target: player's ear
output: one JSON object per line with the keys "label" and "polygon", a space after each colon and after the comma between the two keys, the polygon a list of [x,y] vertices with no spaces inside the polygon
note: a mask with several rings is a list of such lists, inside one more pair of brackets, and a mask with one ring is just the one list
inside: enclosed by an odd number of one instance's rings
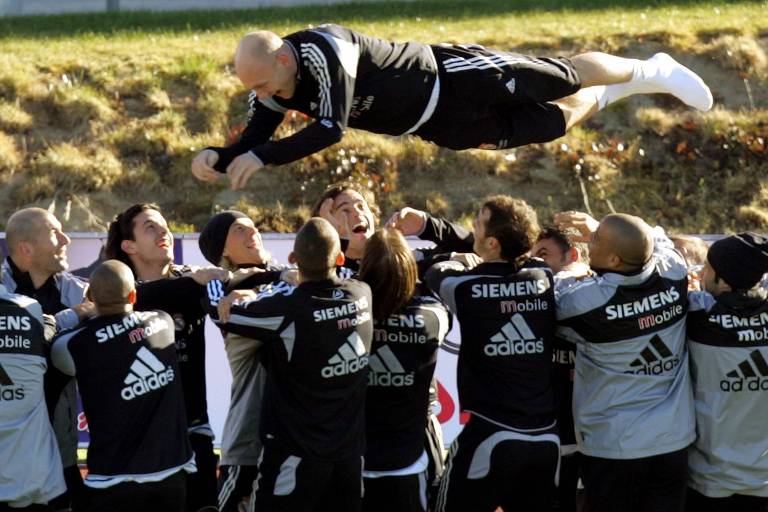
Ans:
{"label": "player's ear", "polygon": [[135,288],[128,293],[127,300],[129,304],[134,305],[136,302],[137,293]]}
{"label": "player's ear", "polygon": [[345,255],[344,253],[340,251],[337,256],[336,258],[336,262],[335,262],[337,267],[342,266],[344,265],[345,261]]}
{"label": "player's ear", "polygon": [[282,66],[287,67],[290,63],[290,58],[287,52],[280,52],[276,57],[276,61]]}
{"label": "player's ear", "polygon": [[136,245],[134,241],[130,240],[123,240],[120,245],[121,249],[128,255],[132,255],[137,253]]}
{"label": "player's ear", "polygon": [[579,249],[575,247],[571,247],[568,252],[567,257],[569,263],[575,262],[580,260],[581,255]]}
{"label": "player's ear", "polygon": [[294,252],[292,251],[288,256],[288,262],[291,264],[297,264],[297,259]]}

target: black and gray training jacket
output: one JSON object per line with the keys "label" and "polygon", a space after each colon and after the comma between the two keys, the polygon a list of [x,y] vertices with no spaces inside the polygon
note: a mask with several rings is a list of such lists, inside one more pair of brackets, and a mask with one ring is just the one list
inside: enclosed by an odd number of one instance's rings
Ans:
{"label": "black and gray training jacket", "polygon": [[430,289],[439,295],[450,311],[456,315],[461,331],[461,346],[458,359],[457,382],[461,409],[504,427],[530,432],[548,430],[555,426],[555,400],[552,384],[552,355],[555,326],[554,288],[551,270],[542,260],[529,259],[519,266],[511,262],[501,261],[482,263],[470,271],[457,262],[440,262],[427,271],[425,280]]}
{"label": "black and gray training jacket", "polygon": [[690,486],[706,496],[717,498],[736,494],[768,497],[768,436],[766,432],[766,419],[768,415],[768,298],[763,288],[748,293],[732,292],[715,297],[705,292],[691,292],[689,299],[690,306],[687,329],[696,412],[697,438],[689,452]]}
{"label": "black and gray training jacket", "polygon": [[636,459],[680,450],[689,445],[695,437],[693,403],[685,335],[687,305],[687,271],[684,261],[660,230],[656,230],[653,256],[637,274],[604,273],[586,279],[557,292],[558,336],[577,344],[573,396],[573,407],[577,442],[582,452],[590,456],[613,459]]}
{"label": "black and gray training jacket", "polygon": [[365,396],[368,378],[368,365],[373,329],[371,314],[371,292],[367,284],[352,279],[342,280],[336,278],[320,281],[306,282],[296,287],[280,281],[260,288],[254,300],[233,303],[228,323],[218,322],[217,303],[224,295],[224,286],[219,280],[208,283],[208,310],[211,317],[223,330],[262,341],[268,368],[261,419],[261,434],[265,447],[275,446],[297,457],[314,460],[335,461],[354,459],[362,456],[365,448]]}
{"label": "black and gray training jacket", "polygon": [[52,337],[54,328],[52,323],[46,326],[40,303],[26,296],[9,293],[4,285],[0,285],[0,462],[0,502],[19,508],[35,504],[43,504],[66,491],[61,459],[50,421],[44,397],[44,377],[48,366],[46,360],[47,353],[46,332]]}
{"label": "black and gray training jacket", "polygon": [[191,269],[187,266],[171,265],[169,277],[137,283],[137,301],[134,307],[137,311],[154,310],[164,311],[172,317],[175,330],[175,343],[178,355],[178,362],[184,395],[189,433],[213,437],[213,432],[210,426],[207,408],[207,397],[205,355],[205,324],[206,312],[202,305],[206,294],[206,286],[196,283],[193,278],[183,275]]}
{"label": "black and gray training jacket", "polygon": [[371,476],[373,472],[383,472],[401,470],[412,466],[424,453],[426,425],[430,407],[430,387],[435,369],[438,349],[450,329],[450,315],[443,304],[429,295],[426,289],[424,294],[414,296],[404,308],[381,321],[375,321],[373,343],[369,363],[370,367],[366,403],[366,423],[367,445],[365,457],[365,476]]}
{"label": "black and gray training jacket", "polygon": [[[11,258],[7,256],[0,271],[2,282],[9,292],[25,295],[36,300],[42,308],[43,313],[55,316],[57,329],[61,330],[76,326],[79,321],[78,315],[71,308],[85,301],[88,282],[65,271],[56,273],[50,276],[40,287],[36,288],[28,272],[23,271],[16,266]],[[77,464],[78,431],[77,427],[78,421],[77,388],[73,379],[60,383],[49,374],[46,378],[46,399],[64,467],[70,467]],[[64,384],[63,390],[59,385]]]}
{"label": "black and gray training jacket", "polygon": [[104,488],[128,481],[141,483],[160,481],[180,471],[195,471],[195,465],[188,439],[182,386],[174,341],[174,321],[167,313],[160,311],[145,311],[95,317],[70,330],[59,334],[53,341],[51,357],[54,365],[62,372],[76,377],[89,426],[90,442],[87,461],[89,473],[85,480],[86,486]]}
{"label": "black and gray training jacket", "polygon": [[[220,465],[241,466],[257,466],[262,447],[259,430],[266,374],[262,359],[261,342],[229,332],[224,334],[224,347],[232,376],[229,408],[222,432]],[[271,264],[257,265],[265,271],[259,272],[237,284],[234,288],[247,289],[280,280],[281,271],[286,267]]]}

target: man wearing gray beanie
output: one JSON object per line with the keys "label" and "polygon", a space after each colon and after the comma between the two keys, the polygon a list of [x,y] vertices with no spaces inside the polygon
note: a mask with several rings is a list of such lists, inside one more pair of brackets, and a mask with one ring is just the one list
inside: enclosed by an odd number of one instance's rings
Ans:
{"label": "man wearing gray beanie", "polygon": [[768,509],[768,438],[764,421],[768,416],[768,294],[760,283],[768,268],[768,239],[753,233],[741,233],[717,241],[710,247],[702,275],[703,292],[690,292],[687,331],[694,388],[698,438],[689,452],[690,477],[687,510],[701,512],[726,510],[738,512],[747,511],[764,511]]}
{"label": "man wearing gray beanie", "polygon": [[[219,509],[223,512],[236,512],[241,501],[251,493],[252,485],[258,474],[258,460],[262,445],[260,440],[259,423],[266,372],[261,362],[261,342],[232,333],[226,333],[224,338],[225,350],[232,374],[230,404],[222,436],[219,481]],[[236,287],[251,287],[280,279],[281,267],[272,262],[270,253],[264,248],[261,237],[252,220],[241,211],[227,210],[214,215],[200,232],[199,247],[204,257],[212,264],[234,272],[240,269],[251,268],[262,269]]]}

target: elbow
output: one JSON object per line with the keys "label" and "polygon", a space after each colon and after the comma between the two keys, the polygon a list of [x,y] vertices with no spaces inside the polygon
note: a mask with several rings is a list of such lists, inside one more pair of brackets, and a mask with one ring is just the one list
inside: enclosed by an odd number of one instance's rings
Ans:
{"label": "elbow", "polygon": [[344,134],[344,130],[338,127],[334,128],[336,129],[331,130],[331,132],[329,135],[329,140],[331,145],[340,142],[343,138]]}
{"label": "elbow", "polygon": [[335,144],[342,141],[340,140],[344,138],[344,130],[339,129],[339,130],[334,132],[333,136],[331,139],[333,142],[330,144]]}

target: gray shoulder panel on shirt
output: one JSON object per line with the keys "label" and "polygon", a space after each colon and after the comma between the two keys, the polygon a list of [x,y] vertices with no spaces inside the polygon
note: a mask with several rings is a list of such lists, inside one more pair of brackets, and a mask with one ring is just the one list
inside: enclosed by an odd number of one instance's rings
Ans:
{"label": "gray shoulder panel on shirt", "polygon": [[705,291],[689,291],[688,295],[689,307],[689,311],[698,311],[702,310],[709,311],[714,306],[716,299],[709,293]]}
{"label": "gray shoulder panel on shirt", "polygon": [[568,286],[559,290],[556,284],[556,311],[558,320],[562,320],[579,315],[603,306],[613,296],[616,291],[616,286],[606,281],[599,277],[588,277],[577,283],[572,283]]}
{"label": "gray shoulder panel on shirt", "polygon": [[85,328],[80,328],[64,334],[55,339],[51,349],[51,359],[54,366],[67,375],[74,376],[76,373],[75,363],[69,350],[69,343],[75,335],[82,331]]}

